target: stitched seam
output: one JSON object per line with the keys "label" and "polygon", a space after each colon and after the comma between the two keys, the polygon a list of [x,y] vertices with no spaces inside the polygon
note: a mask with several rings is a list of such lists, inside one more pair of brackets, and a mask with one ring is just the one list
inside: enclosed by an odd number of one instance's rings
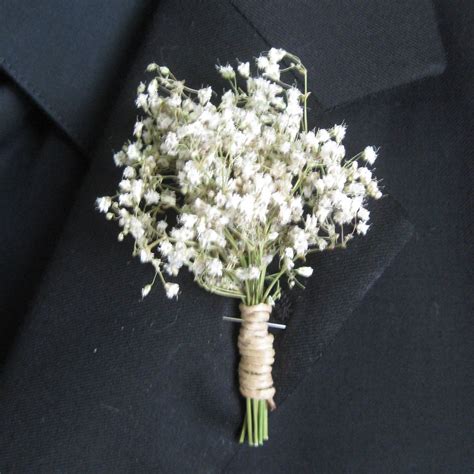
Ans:
{"label": "stitched seam", "polygon": [[16,65],[14,66],[11,60],[7,61],[6,57],[0,57],[0,63],[10,75],[21,84],[27,93],[30,91],[33,93],[33,98],[38,104],[42,108],[54,119],[59,119],[59,126],[65,130],[82,150],[84,151],[86,148],[83,142],[76,134],[73,127],[68,122],[50,103],[46,98],[23,74],[19,72]]}

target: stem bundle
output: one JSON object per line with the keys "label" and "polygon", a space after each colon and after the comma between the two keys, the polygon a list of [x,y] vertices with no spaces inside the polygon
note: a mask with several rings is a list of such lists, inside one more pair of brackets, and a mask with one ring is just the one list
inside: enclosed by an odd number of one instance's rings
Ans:
{"label": "stem bundle", "polygon": [[268,333],[268,322],[272,306],[262,303],[253,306],[240,305],[242,323],[239,335],[238,345],[241,358],[239,365],[239,381],[240,391],[246,399],[246,412],[239,441],[243,443],[247,434],[249,445],[254,446],[262,445],[264,441],[268,439],[268,407],[273,409],[275,405],[273,399],[275,392],[271,373],[275,352],[273,348],[273,335]]}

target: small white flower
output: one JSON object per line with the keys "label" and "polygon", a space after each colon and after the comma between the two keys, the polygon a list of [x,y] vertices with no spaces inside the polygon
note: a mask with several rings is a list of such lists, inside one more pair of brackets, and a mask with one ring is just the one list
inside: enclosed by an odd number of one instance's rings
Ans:
{"label": "small white flower", "polygon": [[367,162],[371,165],[374,163],[377,157],[377,153],[373,147],[369,146],[364,149],[362,156],[363,160]]}
{"label": "small white flower", "polygon": [[343,125],[335,125],[332,130],[332,134],[336,142],[336,143],[340,143],[344,138],[346,133],[346,127]]}
{"label": "small white flower", "polygon": [[141,108],[146,111],[148,107],[148,95],[143,93],[140,93],[137,97],[135,103],[137,107],[137,108]]}
{"label": "small white flower", "polygon": [[372,178],[372,173],[368,168],[364,167],[360,167],[358,170],[359,179],[362,184],[367,185],[371,182]]}
{"label": "small white flower", "polygon": [[140,151],[138,147],[135,143],[133,143],[129,145],[127,149],[127,155],[130,161],[135,161],[139,159],[140,157]]}
{"label": "small white flower", "polygon": [[160,194],[154,190],[149,190],[145,193],[144,197],[147,204],[151,205],[156,204],[159,202],[160,198]]}
{"label": "small white flower", "polygon": [[176,196],[174,192],[172,191],[166,190],[162,192],[161,197],[161,203],[168,207],[172,207],[176,205]]}
{"label": "small white flower", "polygon": [[223,66],[218,66],[218,70],[221,75],[224,79],[232,80],[235,76],[235,72],[232,66],[230,65],[227,65]]}
{"label": "small white flower", "polygon": [[146,69],[147,72],[152,72],[158,70],[158,65],[156,63],[152,63],[148,65]]}
{"label": "small white flower", "polygon": [[176,93],[172,93],[166,100],[169,106],[175,108],[177,108],[181,106],[182,104],[182,98],[180,94]]}
{"label": "small white flower", "polygon": [[319,129],[316,134],[316,139],[318,143],[324,143],[330,139],[330,135],[328,131],[325,129]]}
{"label": "small white flower", "polygon": [[165,231],[168,225],[166,221],[162,220],[161,220],[156,224],[156,228],[159,233],[161,233]]}
{"label": "small white flower", "polygon": [[239,64],[237,69],[239,73],[242,77],[246,79],[249,77],[250,71],[250,67],[249,62],[244,62],[246,63],[241,63]]}
{"label": "small white flower", "polygon": [[207,88],[200,89],[198,92],[198,97],[201,104],[204,105],[208,103],[211,98],[212,94],[212,89],[211,87],[207,87]]}
{"label": "small white flower", "polygon": [[147,91],[151,100],[153,100],[155,99],[158,92],[158,83],[156,79],[153,79],[149,84],[147,88]]}
{"label": "small white flower", "polygon": [[293,259],[294,257],[294,252],[293,248],[289,247],[288,247],[286,248],[285,249],[285,256],[289,259]]}
{"label": "small white flower", "polygon": [[222,263],[219,259],[215,258],[211,258],[207,263],[207,270],[210,275],[213,276],[217,277],[222,276],[223,270],[223,265]]}
{"label": "small white flower", "polygon": [[313,273],[313,268],[309,267],[300,267],[295,270],[297,274],[298,274],[304,277],[310,277]]}
{"label": "small white flower", "polygon": [[369,225],[362,221],[360,221],[357,225],[356,229],[358,234],[366,235]]}
{"label": "small white flower", "polygon": [[119,194],[119,204],[122,206],[128,207],[132,207],[133,206],[133,202],[132,195],[129,193]]}
{"label": "small white flower", "polygon": [[161,242],[159,246],[159,249],[162,255],[166,257],[171,255],[171,254],[173,251],[173,245],[167,240],[165,240]]}
{"label": "small white flower", "polygon": [[243,281],[250,280],[255,280],[259,278],[260,276],[260,271],[258,267],[252,266],[253,267],[244,268],[240,268],[236,270],[236,274],[239,279]]}
{"label": "small white flower", "polygon": [[275,80],[279,80],[280,78],[280,68],[278,63],[275,63],[271,62],[266,66],[265,70],[264,75],[269,78]]}
{"label": "small white flower", "polygon": [[367,209],[363,208],[360,208],[358,211],[358,216],[361,220],[365,222],[368,221],[369,217],[370,217],[370,213]]}
{"label": "small white flower", "polygon": [[136,172],[134,168],[130,166],[128,166],[124,169],[123,173],[123,177],[127,179],[134,178],[135,178],[136,174]]}
{"label": "small white flower", "polygon": [[170,71],[168,67],[164,66],[163,66],[159,68],[161,75],[165,76],[166,78],[170,73]]}
{"label": "small white flower", "polygon": [[286,52],[284,49],[272,48],[271,48],[268,54],[268,57],[271,62],[273,62],[277,63],[281,61],[286,54]]}
{"label": "small white flower", "polygon": [[256,61],[258,69],[263,70],[267,68],[269,64],[269,61],[267,57],[265,56],[259,56]]}
{"label": "small white flower", "polygon": [[142,249],[140,252],[140,259],[142,263],[150,262],[153,258],[153,254],[147,247],[146,249]]}
{"label": "small white flower", "polygon": [[120,151],[116,153],[115,153],[113,157],[114,161],[116,166],[122,166],[125,164],[127,157],[124,151]]}
{"label": "small white flower", "polygon": [[165,287],[166,295],[169,299],[171,299],[176,296],[177,297],[180,289],[179,285],[175,283],[171,283],[167,282],[164,286]]}
{"label": "small white flower", "polygon": [[138,202],[141,200],[143,193],[144,184],[142,180],[134,180],[131,185],[131,189],[130,191],[134,199]]}
{"label": "small white flower", "polygon": [[99,211],[103,213],[107,213],[112,204],[112,201],[110,197],[101,197],[96,199],[96,205]]}
{"label": "small white flower", "polygon": [[167,153],[172,156],[175,156],[177,153],[177,147],[179,143],[179,141],[175,132],[169,132],[161,146],[161,150],[165,153]]}
{"label": "small white flower", "polygon": [[140,121],[139,121],[135,123],[133,134],[137,137],[141,137],[141,135],[143,128],[143,123]]}
{"label": "small white flower", "polygon": [[379,189],[377,184],[375,181],[371,181],[367,187],[367,191],[369,195],[370,196],[376,198],[374,199],[379,199],[382,195],[382,194]]}

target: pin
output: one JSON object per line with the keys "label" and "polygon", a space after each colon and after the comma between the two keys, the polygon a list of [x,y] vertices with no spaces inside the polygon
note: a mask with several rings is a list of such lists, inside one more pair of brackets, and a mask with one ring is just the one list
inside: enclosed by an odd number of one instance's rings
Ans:
{"label": "pin", "polygon": [[[278,329],[286,329],[286,325],[282,324],[274,323],[267,322],[268,327],[270,327]],[[232,322],[241,323],[244,321],[240,318],[239,318],[223,316],[223,320],[229,321]]]}

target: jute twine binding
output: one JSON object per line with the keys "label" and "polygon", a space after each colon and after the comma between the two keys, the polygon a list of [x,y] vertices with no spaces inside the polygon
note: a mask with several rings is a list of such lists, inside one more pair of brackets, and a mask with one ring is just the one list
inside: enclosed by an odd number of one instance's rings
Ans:
{"label": "jute twine binding", "polygon": [[269,320],[272,307],[264,303],[252,306],[239,305],[242,322],[240,329],[238,340],[238,346],[240,355],[239,372],[239,378],[240,392],[244,397],[261,400],[266,400],[271,409],[276,408],[273,398],[275,394],[275,389],[273,385],[272,373],[272,365],[274,361],[275,352],[273,348],[273,344],[274,336],[268,332],[268,325],[266,324]]}

